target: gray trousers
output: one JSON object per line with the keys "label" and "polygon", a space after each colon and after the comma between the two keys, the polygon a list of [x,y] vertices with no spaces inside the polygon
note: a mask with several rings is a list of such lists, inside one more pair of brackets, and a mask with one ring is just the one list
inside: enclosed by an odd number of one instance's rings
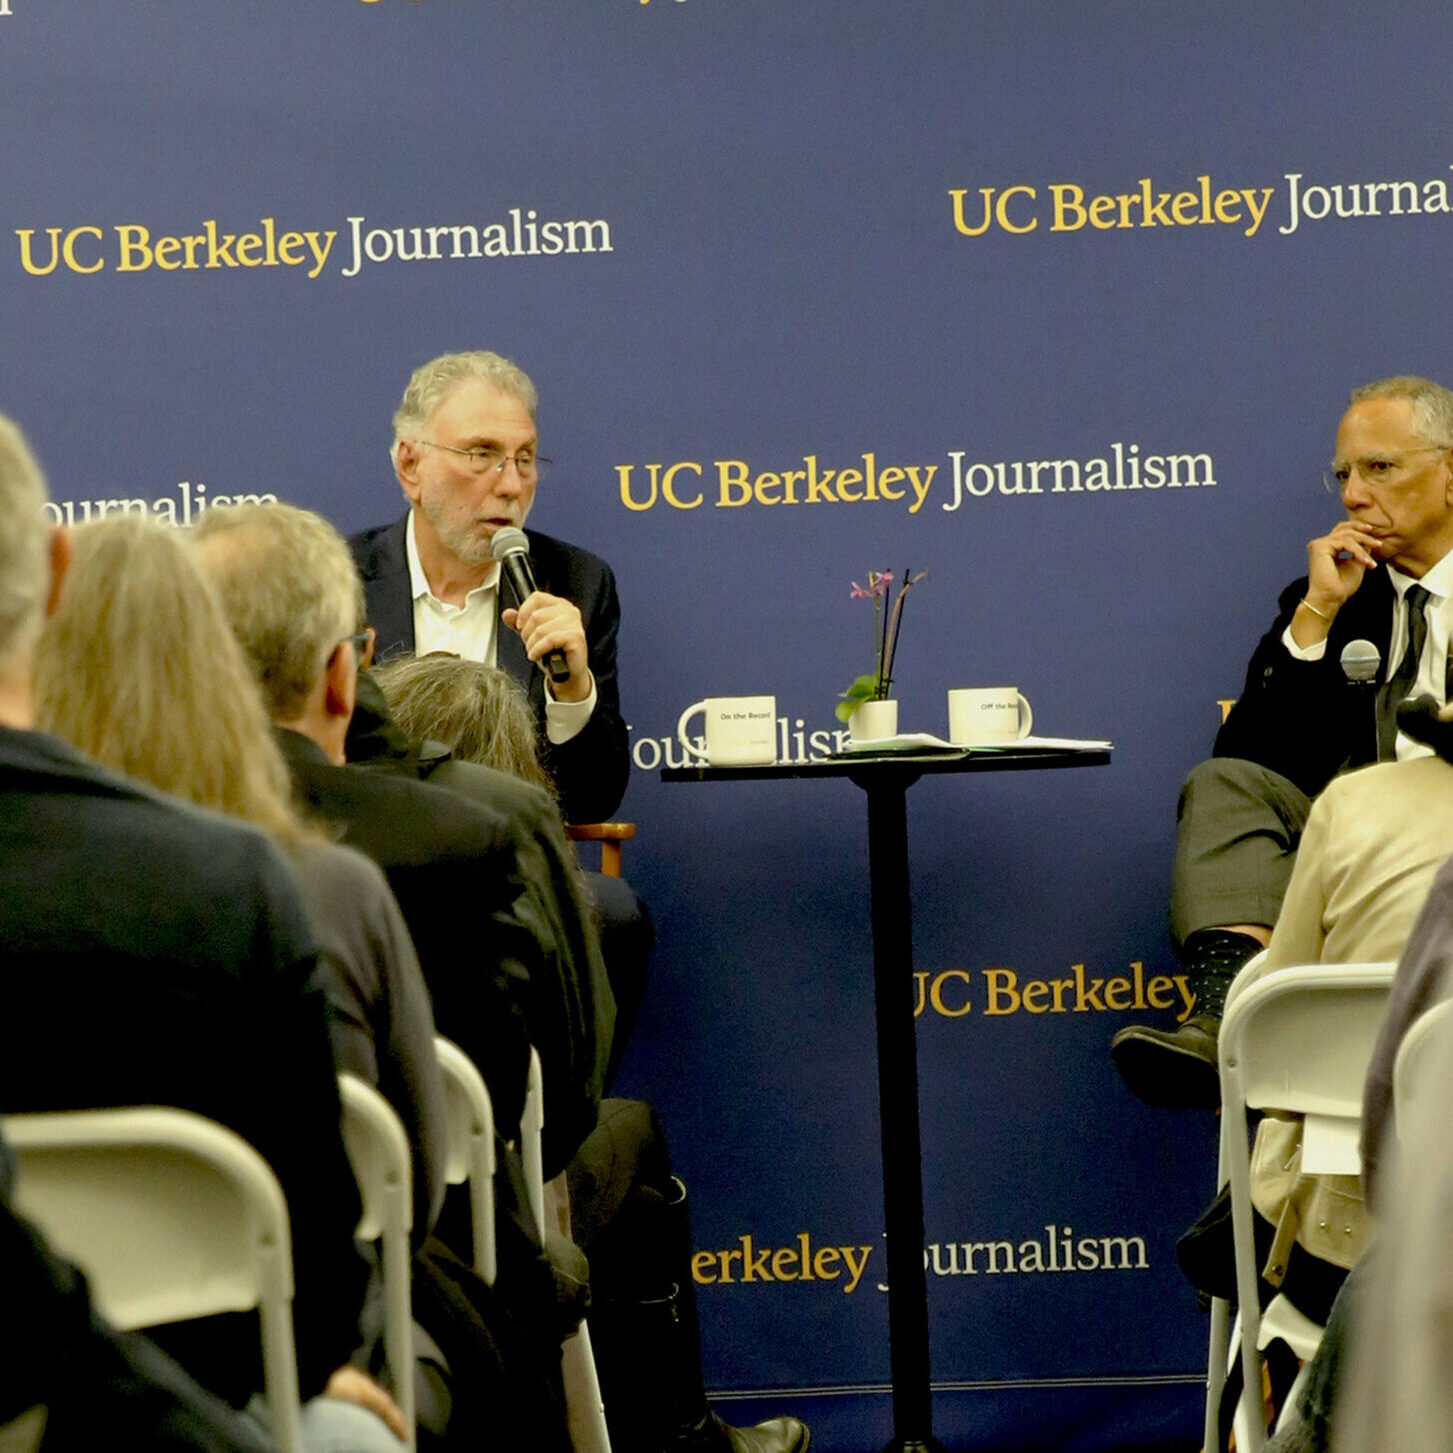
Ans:
{"label": "gray trousers", "polygon": [[1287,778],[1249,761],[1235,758],[1212,758],[1197,765],[1187,777],[1179,798],[1171,896],[1171,930],[1178,945],[1199,929],[1242,923],[1270,926],[1276,923],[1312,801]]}

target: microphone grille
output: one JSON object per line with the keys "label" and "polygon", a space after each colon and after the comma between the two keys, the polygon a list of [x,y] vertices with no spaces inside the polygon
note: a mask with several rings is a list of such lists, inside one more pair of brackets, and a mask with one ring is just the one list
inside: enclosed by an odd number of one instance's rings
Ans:
{"label": "microphone grille", "polygon": [[496,531],[491,538],[491,552],[493,560],[500,561],[509,555],[529,554],[529,544],[525,533],[518,528],[506,526]]}
{"label": "microphone grille", "polygon": [[1373,681],[1381,663],[1380,651],[1373,643],[1364,639],[1357,639],[1350,642],[1344,647],[1340,657],[1340,664],[1348,681],[1363,683]]}

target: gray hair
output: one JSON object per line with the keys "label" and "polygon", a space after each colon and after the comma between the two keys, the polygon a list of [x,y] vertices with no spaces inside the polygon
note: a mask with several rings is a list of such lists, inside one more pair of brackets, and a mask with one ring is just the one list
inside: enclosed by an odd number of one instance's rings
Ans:
{"label": "gray hair", "polygon": [[492,351],[479,350],[443,354],[420,366],[412,374],[393,420],[394,435],[391,454],[402,439],[416,437],[427,425],[429,419],[456,384],[466,379],[479,378],[520,402],[533,420],[538,406],[538,391],[528,375],[512,361]]}
{"label": "gray hair", "polygon": [[450,655],[437,654],[420,657],[398,657],[374,669],[373,674],[386,699],[396,724],[414,741],[432,740],[445,744],[460,759],[490,766],[538,785],[555,797],[556,787],[539,760],[537,725],[525,691],[503,670]]}
{"label": "gray hair", "polygon": [[0,533],[0,665],[9,665],[32,648],[42,623],[49,586],[49,559],[47,543],[51,529],[44,508],[48,496],[44,476],[19,428],[8,418],[0,414],[0,518],[5,521]]}
{"label": "gray hair", "polygon": [[348,547],[333,526],[316,514],[291,505],[275,504],[211,507],[193,529],[206,570],[214,579],[227,617],[260,682],[270,714],[275,721],[295,720],[337,646],[362,629],[365,613],[363,586]]}
{"label": "gray hair", "polygon": [[1440,447],[1453,447],[1453,392],[1430,380],[1415,376],[1395,376],[1368,384],[1353,391],[1350,400],[1352,404],[1381,399],[1407,400],[1411,405],[1414,426],[1421,435]]}

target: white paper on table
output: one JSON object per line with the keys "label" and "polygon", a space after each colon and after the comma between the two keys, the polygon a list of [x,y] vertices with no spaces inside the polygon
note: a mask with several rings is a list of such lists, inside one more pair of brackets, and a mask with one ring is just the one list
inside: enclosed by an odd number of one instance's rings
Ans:
{"label": "white paper on table", "polygon": [[954,744],[945,739],[926,733],[901,733],[891,737],[858,740],[850,743],[837,755],[906,753],[939,751],[944,752],[995,752],[1027,749],[1104,751],[1113,748],[1110,741],[1029,736],[1019,740],[997,743]]}

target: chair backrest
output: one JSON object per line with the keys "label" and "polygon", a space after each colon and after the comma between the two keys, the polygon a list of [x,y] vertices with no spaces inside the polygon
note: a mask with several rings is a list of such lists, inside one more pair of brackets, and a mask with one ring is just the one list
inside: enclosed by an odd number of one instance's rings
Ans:
{"label": "chair backrest", "polygon": [[274,1439],[282,1453],[300,1453],[298,1381],[291,1308],[293,1289],[291,1243],[286,1203],[273,1171],[253,1148],[228,1128],[183,1109],[148,1107],[5,1116],[2,1130],[18,1161],[14,1206],[40,1227],[54,1247],[86,1271],[97,1307],[113,1325],[126,1330],[256,1307],[260,1316],[266,1395]]}
{"label": "chair backrest", "polygon": [[385,1301],[384,1345],[393,1393],[409,1430],[408,1449],[416,1447],[416,1422],[411,1285],[412,1174],[409,1143],[399,1117],[384,1097],[373,1087],[350,1072],[339,1073],[343,1136],[364,1209],[356,1233],[360,1241],[379,1244]]}
{"label": "chair backrest", "polygon": [[[1244,1380],[1238,1445],[1247,1453],[1264,1446],[1266,1432],[1261,1396],[1260,1317],[1246,1117],[1248,1109],[1275,1109],[1303,1115],[1303,1171],[1354,1171],[1364,1083],[1396,965],[1383,963],[1279,969],[1246,986],[1228,1001],[1219,1040],[1223,1118],[1221,1148],[1231,1196]],[[1354,1158],[1336,1165],[1318,1165],[1312,1150],[1318,1141]]]}
{"label": "chair backrest", "polygon": [[538,1052],[532,1045],[528,1068],[526,1094],[520,1129],[520,1150],[531,1211],[541,1238],[545,1235],[545,1213],[542,1138],[544,1123],[544,1108],[542,1067]]}
{"label": "chair backrest", "polygon": [[491,1100],[482,1075],[469,1057],[453,1042],[439,1035],[435,1042],[446,1091],[447,1133],[446,1181],[451,1185],[466,1184],[470,1198],[474,1268],[488,1285],[494,1283],[497,1267],[493,1181],[495,1173],[495,1126]]}
{"label": "chair backrest", "polygon": [[622,875],[622,844],[633,839],[636,833],[636,824],[629,822],[604,822],[589,824],[568,824],[566,830],[569,837],[576,842],[599,842],[601,855],[600,871],[604,876],[618,877]]}
{"label": "chair backrest", "polygon": [[1395,1129],[1400,1138],[1405,1134],[1420,1093],[1425,1093],[1429,1084],[1429,1075],[1453,1054],[1453,1001],[1449,999],[1430,1008],[1408,1028],[1396,1055],[1393,1074],[1393,1086]]}

